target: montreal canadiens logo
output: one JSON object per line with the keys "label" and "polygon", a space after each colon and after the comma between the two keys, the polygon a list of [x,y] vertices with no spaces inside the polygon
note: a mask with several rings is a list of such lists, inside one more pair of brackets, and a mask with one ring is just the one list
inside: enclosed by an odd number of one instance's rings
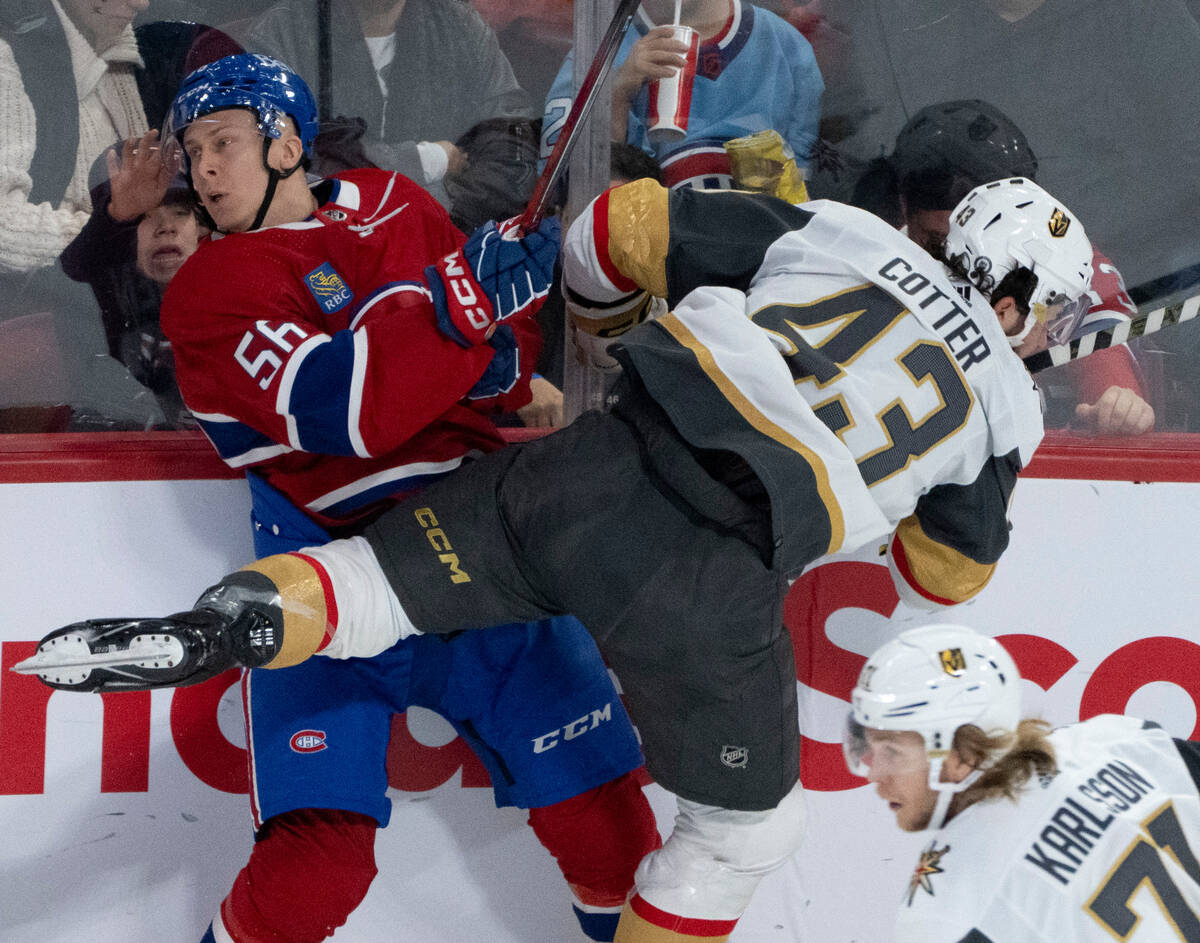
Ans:
{"label": "montreal canadiens logo", "polygon": [[303,754],[315,753],[326,749],[327,745],[325,741],[326,735],[322,730],[304,729],[293,734],[289,742],[290,748],[295,752]]}

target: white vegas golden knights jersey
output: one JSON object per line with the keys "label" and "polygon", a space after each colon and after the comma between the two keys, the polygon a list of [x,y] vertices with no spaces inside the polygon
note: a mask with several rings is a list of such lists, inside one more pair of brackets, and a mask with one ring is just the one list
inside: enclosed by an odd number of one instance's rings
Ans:
{"label": "white vegas golden knights jersey", "polygon": [[906,583],[927,603],[957,603],[979,591],[1008,541],[1007,502],[1018,470],[1029,460],[1042,435],[1039,399],[1031,378],[1006,341],[992,308],[966,285],[953,285],[946,269],[896,230],[869,213],[827,200],[793,206],[743,193],[666,192],[650,181],[638,181],[605,193],[571,228],[564,244],[564,280],[577,301],[585,298],[599,310],[639,287],[667,298],[670,313],[620,336],[624,359],[693,447],[734,451],[748,462],[769,492],[779,568],[791,571],[826,553],[857,548],[897,532]]}
{"label": "white vegas golden knights jersey", "polygon": [[971,805],[935,835],[922,851],[901,904],[895,943],[1192,943],[1200,939],[1200,806],[1196,785],[1171,738],[1161,729],[1129,717],[1103,715],[1052,733],[1060,772],[1050,779],[1029,783],[1015,803],[1003,798]]}

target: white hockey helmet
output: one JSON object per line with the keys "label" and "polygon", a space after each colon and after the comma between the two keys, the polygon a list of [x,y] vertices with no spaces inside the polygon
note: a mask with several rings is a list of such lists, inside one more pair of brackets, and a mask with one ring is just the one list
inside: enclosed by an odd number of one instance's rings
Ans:
{"label": "white hockey helmet", "polygon": [[1047,325],[1049,344],[1065,343],[1090,306],[1089,291],[1093,273],[1093,248],[1079,220],[1039,185],[1021,176],[985,183],[970,191],[952,211],[944,252],[947,262],[971,282],[989,299],[1004,277],[1019,266],[1031,270],[1037,281],[1028,300],[1030,314],[1020,335],[1009,339],[1014,347],[1024,340],[1037,320]]}
{"label": "white hockey helmet", "polygon": [[960,791],[966,785],[940,782],[941,767],[959,727],[971,723],[988,734],[1014,731],[1021,718],[1020,675],[1012,658],[999,642],[962,625],[937,624],[906,630],[877,650],[864,665],[851,697],[851,710],[843,745],[848,768],[864,778],[868,773],[866,728],[891,731],[912,731],[921,735],[930,767],[929,786],[938,791]]}

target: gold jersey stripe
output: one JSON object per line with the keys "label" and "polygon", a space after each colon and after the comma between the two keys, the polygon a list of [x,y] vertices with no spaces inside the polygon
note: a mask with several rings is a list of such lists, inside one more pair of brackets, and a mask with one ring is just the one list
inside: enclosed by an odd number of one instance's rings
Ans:
{"label": "gold jersey stripe", "polygon": [[644,178],[621,186],[611,191],[608,200],[608,252],[610,260],[619,271],[655,296],[667,297],[666,261],[669,245],[669,191],[652,179]]}
{"label": "gold jersey stripe", "polygon": [[979,593],[989,581],[997,564],[984,564],[973,560],[964,554],[928,536],[922,528],[915,514],[901,521],[896,530],[896,538],[901,543],[909,570],[920,591],[954,604],[964,602]]}
{"label": "gold jersey stripe", "polygon": [[829,519],[830,529],[830,541],[825,553],[838,552],[845,538],[845,526],[843,513],[830,484],[828,472],[822,459],[810,448],[789,432],[764,415],[720,368],[711,352],[678,318],[673,312],[655,322],[664,327],[676,341],[693,353],[701,367],[725,398],[755,430],[798,454],[809,465],[817,484],[817,489]]}
{"label": "gold jersey stripe", "polygon": [[242,569],[264,574],[279,588],[283,613],[283,628],[280,652],[263,667],[275,669],[292,666],[304,661],[319,649],[325,637],[328,619],[323,587],[315,569],[300,557],[288,554],[268,556]]}

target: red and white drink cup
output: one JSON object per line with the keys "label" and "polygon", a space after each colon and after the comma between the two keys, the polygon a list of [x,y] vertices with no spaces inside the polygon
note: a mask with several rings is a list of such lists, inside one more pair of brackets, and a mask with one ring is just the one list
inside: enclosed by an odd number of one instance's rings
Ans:
{"label": "red and white drink cup", "polygon": [[693,86],[696,74],[699,44],[699,33],[691,27],[683,25],[673,25],[673,38],[688,45],[684,66],[671,77],[649,82],[648,136],[653,143],[675,142],[683,139],[687,132]]}

